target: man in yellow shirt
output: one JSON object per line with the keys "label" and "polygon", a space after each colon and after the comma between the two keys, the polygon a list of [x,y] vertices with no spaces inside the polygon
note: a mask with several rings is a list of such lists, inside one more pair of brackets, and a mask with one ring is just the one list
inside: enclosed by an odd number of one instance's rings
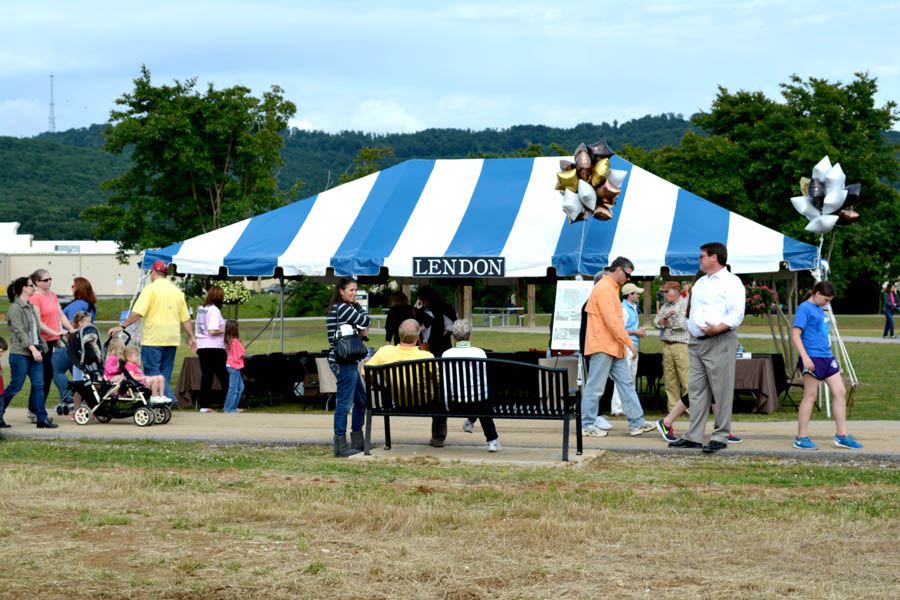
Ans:
{"label": "man in yellow shirt", "polygon": [[624,257],[618,257],[610,265],[608,271],[593,288],[585,308],[588,317],[584,353],[589,359],[589,372],[582,399],[582,433],[587,436],[604,437],[608,433],[594,424],[598,414],[599,400],[606,386],[607,376],[612,378],[621,399],[623,408],[629,424],[630,435],[634,436],[654,430],[655,426],[644,419],[643,412],[625,356],[626,346],[636,355],[635,345],[625,328],[622,305],[619,300],[619,287],[629,280],[634,268],[633,262]]}
{"label": "man in yellow shirt", "polygon": [[189,338],[191,351],[195,352],[197,347],[184,294],[168,278],[168,265],[162,261],[155,261],[150,274],[151,283],[142,290],[131,312],[121,326],[110,329],[110,335],[117,333],[142,319],[141,359],[144,373],[149,376],[162,374],[165,379],[165,395],[174,402],[174,396],[170,384],[177,348],[181,342],[180,329],[184,329]]}
{"label": "man in yellow shirt", "polygon": [[[407,319],[401,323],[398,329],[399,344],[395,346],[387,345],[380,348],[370,360],[366,362],[366,366],[376,366],[415,360],[436,358],[431,352],[420,350],[416,345],[421,327],[415,319]],[[437,447],[443,447],[447,433],[447,417],[432,417],[432,435],[430,445]],[[406,387],[405,382],[399,382],[402,388]]]}

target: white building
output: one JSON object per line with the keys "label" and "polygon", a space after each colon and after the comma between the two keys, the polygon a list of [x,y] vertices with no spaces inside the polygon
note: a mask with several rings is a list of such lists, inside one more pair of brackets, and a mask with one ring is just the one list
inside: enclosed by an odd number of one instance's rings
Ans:
{"label": "white building", "polygon": [[35,240],[33,235],[19,233],[20,222],[1,222],[0,227],[0,287],[4,293],[8,283],[17,277],[26,276],[40,268],[48,270],[54,278],[53,290],[59,295],[69,295],[71,281],[78,276],[89,279],[97,296],[131,296],[137,287],[141,274],[139,267],[140,256],[132,253],[128,255],[129,264],[120,264],[116,258],[117,244],[112,241],[66,240],[51,241]]}

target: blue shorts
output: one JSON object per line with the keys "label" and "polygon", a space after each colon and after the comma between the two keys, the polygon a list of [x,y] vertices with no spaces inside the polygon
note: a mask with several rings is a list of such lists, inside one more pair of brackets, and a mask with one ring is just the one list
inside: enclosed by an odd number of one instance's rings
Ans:
{"label": "blue shorts", "polygon": [[798,358],[798,366],[802,374],[809,374],[821,381],[822,381],[835,374],[841,372],[840,366],[834,357],[810,357],[813,363],[814,367],[812,371],[807,370],[803,368],[802,358]]}

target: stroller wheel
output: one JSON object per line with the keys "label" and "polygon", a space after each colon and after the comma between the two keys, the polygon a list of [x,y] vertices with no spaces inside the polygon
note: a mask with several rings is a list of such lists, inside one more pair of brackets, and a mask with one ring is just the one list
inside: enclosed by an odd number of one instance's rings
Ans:
{"label": "stroller wheel", "polygon": [[155,416],[155,424],[165,424],[169,422],[172,416],[172,413],[168,406],[155,406],[153,409]]}
{"label": "stroller wheel", "polygon": [[89,423],[91,419],[91,409],[84,405],[81,405],[75,410],[74,415],[74,419],[77,424],[81,425],[85,425]]}
{"label": "stroller wheel", "polygon": [[146,407],[140,407],[134,412],[133,419],[136,425],[140,427],[146,427],[154,424],[155,418],[153,411]]}
{"label": "stroller wheel", "polygon": [[67,410],[64,414],[64,408],[62,404],[60,404],[56,406],[56,411],[58,415],[63,416],[61,415],[67,414]]}
{"label": "stroller wheel", "polygon": [[103,414],[95,414],[95,417],[98,422],[102,423],[106,423],[110,421],[111,417],[107,415]]}

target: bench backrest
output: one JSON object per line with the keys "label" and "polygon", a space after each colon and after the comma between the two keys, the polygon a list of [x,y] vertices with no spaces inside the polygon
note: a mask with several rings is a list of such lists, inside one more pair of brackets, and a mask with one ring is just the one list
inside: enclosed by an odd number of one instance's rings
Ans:
{"label": "bench backrest", "polygon": [[488,415],[508,417],[562,417],[575,413],[575,396],[569,393],[568,370],[498,359],[462,358],[437,358],[364,367],[368,407],[378,413],[393,414],[442,414],[464,416]]}

